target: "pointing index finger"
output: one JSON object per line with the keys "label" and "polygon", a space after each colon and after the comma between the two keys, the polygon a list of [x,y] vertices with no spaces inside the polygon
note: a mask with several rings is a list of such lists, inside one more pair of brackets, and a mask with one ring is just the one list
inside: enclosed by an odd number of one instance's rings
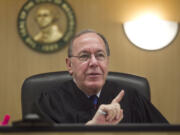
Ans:
{"label": "pointing index finger", "polygon": [[121,90],[117,96],[112,100],[112,103],[119,103],[122,99],[124,95],[124,90]]}

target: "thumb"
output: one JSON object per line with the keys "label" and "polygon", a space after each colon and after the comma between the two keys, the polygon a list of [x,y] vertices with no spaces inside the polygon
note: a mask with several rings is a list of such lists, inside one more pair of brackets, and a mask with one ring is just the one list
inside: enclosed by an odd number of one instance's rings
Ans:
{"label": "thumb", "polygon": [[117,96],[112,100],[112,103],[119,103],[122,99],[124,95],[125,91],[124,93],[124,90],[121,90]]}

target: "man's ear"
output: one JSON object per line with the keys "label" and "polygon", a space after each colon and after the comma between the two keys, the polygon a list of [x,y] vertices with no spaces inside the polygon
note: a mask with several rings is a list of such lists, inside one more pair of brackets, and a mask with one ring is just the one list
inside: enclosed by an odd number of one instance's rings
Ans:
{"label": "man's ear", "polygon": [[71,75],[72,75],[73,71],[72,73],[72,64],[70,58],[66,58],[66,65],[68,70]]}

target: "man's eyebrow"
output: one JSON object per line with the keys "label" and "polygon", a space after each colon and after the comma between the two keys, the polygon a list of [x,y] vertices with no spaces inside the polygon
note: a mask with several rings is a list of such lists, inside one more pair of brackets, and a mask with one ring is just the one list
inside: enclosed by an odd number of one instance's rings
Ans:
{"label": "man's eyebrow", "polygon": [[105,53],[105,51],[103,50],[98,50],[95,52],[101,52]]}
{"label": "man's eyebrow", "polygon": [[88,51],[84,50],[82,52],[81,50],[78,54],[78,55],[81,54],[86,53],[90,53]]}
{"label": "man's eyebrow", "polygon": [[[88,53],[89,55],[90,52],[86,50],[84,50],[80,52],[79,51],[78,56],[79,54]],[[98,52],[107,53],[103,50],[98,50],[94,53],[100,53]]]}
{"label": "man's eyebrow", "polygon": [[107,55],[106,51],[102,50],[98,50],[94,53],[104,53],[102,54]]}

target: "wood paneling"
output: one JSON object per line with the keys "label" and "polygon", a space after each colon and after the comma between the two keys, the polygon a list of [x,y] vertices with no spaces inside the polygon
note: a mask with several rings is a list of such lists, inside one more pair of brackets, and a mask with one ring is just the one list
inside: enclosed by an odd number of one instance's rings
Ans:
{"label": "wood paneling", "polygon": [[[111,50],[110,66],[108,70],[130,73],[146,77],[150,81],[152,102],[171,123],[180,123],[180,119],[179,115],[180,111],[180,82],[179,84],[180,76],[180,63],[179,59],[180,55],[180,37],[178,34],[175,40],[167,47],[158,51],[145,51],[133,46],[128,40],[125,35],[122,26],[122,22],[134,17],[136,10],[138,12],[147,9],[149,4],[151,10],[153,7],[160,12],[167,18],[173,20],[180,21],[179,9],[180,1],[176,0],[153,0],[149,1],[145,0],[134,0],[133,2],[130,0],[68,0],[75,12],[77,20],[77,32],[83,29],[88,29],[86,28],[94,29],[106,36],[109,42]],[[0,120],[7,113],[11,115],[11,121],[21,119],[21,86],[24,79],[29,76],[38,73],[62,70],[66,70],[65,60],[67,49],[67,47],[53,54],[46,54],[38,53],[30,49],[23,43],[18,34],[17,29],[17,15],[22,6],[27,0],[1,0],[0,3],[0,48],[0,105]]]}

